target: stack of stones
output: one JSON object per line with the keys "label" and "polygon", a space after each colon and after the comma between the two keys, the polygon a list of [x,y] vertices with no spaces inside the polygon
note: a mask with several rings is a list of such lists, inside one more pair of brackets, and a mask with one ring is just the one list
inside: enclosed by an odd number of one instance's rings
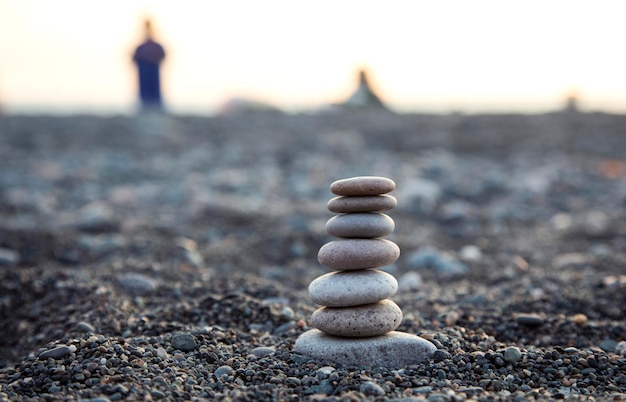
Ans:
{"label": "stack of stones", "polygon": [[328,221],[326,225],[327,233],[340,239],[326,244],[319,250],[318,259],[321,264],[334,271],[316,278],[309,286],[309,293],[312,300],[323,307],[316,310],[311,317],[312,326],[316,328],[301,335],[296,342],[295,348],[296,352],[324,360],[328,360],[349,366],[373,366],[400,367],[421,362],[430,356],[436,349],[433,344],[417,336],[394,331],[401,324],[403,311],[390,299],[397,291],[397,281],[392,275],[376,269],[391,264],[397,260],[400,254],[399,248],[395,243],[381,238],[392,233],[395,228],[394,220],[382,212],[394,208],[397,203],[395,198],[386,194],[395,189],[395,183],[388,178],[365,176],[340,180],[331,184],[330,190],[338,196],[328,202],[328,210],[339,214]]}

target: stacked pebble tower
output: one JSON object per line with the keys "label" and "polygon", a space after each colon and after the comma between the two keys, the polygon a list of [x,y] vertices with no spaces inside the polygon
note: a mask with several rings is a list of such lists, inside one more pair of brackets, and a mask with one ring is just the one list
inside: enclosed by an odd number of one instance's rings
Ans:
{"label": "stacked pebble tower", "polygon": [[322,306],[314,312],[311,318],[312,326],[316,328],[301,335],[296,342],[295,349],[299,353],[352,366],[376,366],[399,367],[420,362],[430,356],[436,350],[433,344],[417,336],[394,331],[402,322],[402,311],[390,298],[397,292],[398,283],[392,275],[376,269],[391,264],[397,260],[400,254],[399,248],[394,242],[381,238],[392,233],[395,228],[394,220],[382,212],[395,208],[397,202],[395,198],[387,194],[395,189],[395,182],[385,177],[364,176],[335,181],[329,188],[337,196],[328,202],[328,210],[339,214],[330,219],[326,225],[327,233],[340,239],[326,244],[319,250],[318,259],[320,264],[334,271],[316,278],[309,286],[309,293],[313,302]]}

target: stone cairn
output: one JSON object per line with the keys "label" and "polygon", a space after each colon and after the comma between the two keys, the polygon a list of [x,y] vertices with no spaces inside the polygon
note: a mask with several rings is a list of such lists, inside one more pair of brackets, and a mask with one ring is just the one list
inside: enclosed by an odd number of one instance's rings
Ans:
{"label": "stone cairn", "polygon": [[382,177],[365,176],[339,180],[332,183],[330,189],[337,196],[328,202],[328,210],[339,214],[330,219],[326,225],[327,234],[341,238],[326,244],[319,249],[318,257],[319,263],[333,271],[315,279],[309,286],[309,294],[313,302],[322,306],[312,314],[311,323],[314,328],[301,335],[296,341],[295,352],[322,360],[328,360],[348,366],[381,366],[395,368],[417,363],[429,358],[436,348],[433,344],[418,336],[395,331],[402,321],[402,311],[390,298],[397,292],[398,283],[392,275],[376,269],[391,264],[397,260],[401,251],[395,243],[381,238],[392,233],[395,228],[395,222],[381,211],[393,209],[397,204],[397,200],[388,194],[397,186],[392,180]]}

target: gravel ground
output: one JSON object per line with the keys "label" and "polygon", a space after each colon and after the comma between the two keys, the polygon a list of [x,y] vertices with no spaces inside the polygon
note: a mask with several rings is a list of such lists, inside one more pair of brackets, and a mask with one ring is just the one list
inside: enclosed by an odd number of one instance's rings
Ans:
{"label": "gravel ground", "polygon": [[[337,112],[314,115],[249,114],[210,118],[189,116],[33,117],[0,115],[0,400],[365,400],[446,401],[450,400],[626,400],[626,116],[601,114],[485,115],[406,115]],[[388,213],[397,223],[392,239],[403,250],[399,261],[385,269],[401,283],[395,300],[405,313],[399,330],[422,335],[439,348],[431,361],[395,370],[379,367],[344,367],[292,353],[296,337],[308,329],[308,319],[316,307],[307,296],[309,282],[327,271],[316,262],[317,249],[330,239],[324,232],[331,181],[358,175],[388,176],[397,182],[398,207]]]}

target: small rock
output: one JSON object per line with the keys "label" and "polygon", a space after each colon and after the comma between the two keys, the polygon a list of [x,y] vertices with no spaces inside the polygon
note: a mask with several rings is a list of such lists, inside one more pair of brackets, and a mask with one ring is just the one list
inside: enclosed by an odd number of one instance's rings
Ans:
{"label": "small rock", "polygon": [[616,351],[617,345],[617,341],[616,341],[612,339],[606,339],[602,341],[601,341],[599,345],[598,346],[603,350],[606,352],[613,353]]}
{"label": "small rock", "polygon": [[420,178],[416,178],[416,179],[405,181],[398,192],[397,197],[405,200],[406,206],[411,212],[422,213],[432,213],[436,207],[442,195],[442,187],[436,182],[431,180]]}
{"label": "small rock", "polygon": [[385,392],[381,386],[372,381],[367,381],[360,385],[360,392],[361,392],[366,395],[381,396],[385,395]]}
{"label": "small rock", "polygon": [[171,341],[172,347],[173,347],[182,351],[187,352],[194,350],[197,346],[196,340],[195,340],[194,336],[189,333],[180,333],[173,336]]}
{"label": "small rock", "polygon": [[81,331],[89,333],[93,333],[96,331],[94,327],[90,324],[86,322],[82,321],[76,324],[76,328]]}
{"label": "small rock", "polygon": [[140,296],[145,295],[152,293],[156,291],[158,287],[158,282],[155,280],[145,275],[137,273],[129,273],[117,276],[118,285],[131,294]]}
{"label": "small rock", "polygon": [[626,341],[621,341],[616,345],[615,349],[615,353],[622,356],[626,357]]}
{"label": "small rock", "polygon": [[601,237],[606,237],[611,235],[613,230],[612,223],[613,225],[612,218],[604,212],[600,211],[590,211],[583,216],[581,225],[584,232],[588,237],[596,238]]}
{"label": "small rock", "polygon": [[19,255],[16,251],[6,248],[0,248],[0,266],[15,266],[19,263],[20,257],[19,259]]}
{"label": "small rock", "polygon": [[455,325],[459,318],[460,318],[460,314],[458,312],[454,311],[451,311],[446,314],[445,319],[446,325],[450,327]]}
{"label": "small rock", "polygon": [[567,267],[578,267],[583,266],[588,263],[588,259],[586,255],[581,253],[567,253],[559,255],[553,259],[552,263],[555,268],[560,269]]}
{"label": "small rock", "polygon": [[571,215],[564,213],[558,213],[550,218],[549,224],[554,231],[559,232],[565,232],[570,230],[573,226],[573,219]]}
{"label": "small rock", "polygon": [[536,314],[527,314],[523,313],[525,314],[518,314],[515,318],[516,322],[520,324],[532,327],[536,327],[542,325],[544,322],[544,318]]}
{"label": "small rock", "polygon": [[329,379],[323,379],[323,380],[319,382],[321,383],[313,388],[315,393],[326,395],[330,395],[334,393],[335,388],[332,383]]}
{"label": "small rock", "polygon": [[415,272],[407,272],[398,279],[398,288],[403,291],[415,290],[421,288],[423,285],[423,281],[422,277],[419,273]]}
{"label": "small rock", "polygon": [[459,254],[460,259],[464,261],[473,262],[477,262],[481,260],[483,256],[482,252],[480,248],[474,245],[466,245],[460,249]]}
{"label": "small rock", "polygon": [[438,349],[433,353],[432,357],[435,362],[439,362],[444,360],[450,358],[451,356],[447,351],[439,349]]}
{"label": "small rock", "polygon": [[257,357],[264,357],[272,354],[275,353],[275,348],[273,347],[260,346],[260,347],[253,348],[249,353]]}
{"label": "small rock", "polygon": [[414,388],[413,391],[414,393],[421,394],[428,394],[432,392],[433,390],[434,389],[430,386],[419,386],[421,387]]}
{"label": "small rock", "polygon": [[317,372],[327,376],[329,375],[336,370],[334,367],[330,366],[323,366],[317,370]]}
{"label": "small rock", "polygon": [[118,223],[114,219],[114,213],[112,208],[108,205],[104,203],[96,201],[86,205],[77,212],[76,219],[76,225],[79,230],[90,232],[109,232],[117,229]]}
{"label": "small rock", "polygon": [[219,379],[223,376],[228,376],[232,374],[234,370],[233,369],[233,368],[227,365],[222,365],[215,370],[214,375],[214,376]]}
{"label": "small rock", "polygon": [[69,356],[71,353],[71,349],[67,346],[63,345],[43,352],[39,355],[40,360],[45,360],[49,358],[58,359],[64,358]]}
{"label": "small rock", "polygon": [[424,247],[409,254],[407,261],[410,267],[416,269],[432,269],[442,274],[448,275],[463,274],[468,272],[468,267],[459,261],[449,256],[445,255],[435,248],[429,247]]}
{"label": "small rock", "polygon": [[168,359],[169,357],[167,352],[163,347],[159,347],[156,351],[157,355],[160,359],[164,361]]}
{"label": "small rock", "polygon": [[509,363],[514,363],[520,360],[522,356],[522,354],[519,348],[512,346],[505,348],[504,355],[504,360]]}
{"label": "small rock", "polygon": [[474,206],[468,202],[459,200],[455,200],[447,203],[441,206],[439,213],[440,218],[445,222],[457,222],[465,220],[473,215],[474,215]]}
{"label": "small rock", "polygon": [[573,315],[573,319],[574,323],[581,326],[586,324],[588,320],[587,316],[581,313]]}

